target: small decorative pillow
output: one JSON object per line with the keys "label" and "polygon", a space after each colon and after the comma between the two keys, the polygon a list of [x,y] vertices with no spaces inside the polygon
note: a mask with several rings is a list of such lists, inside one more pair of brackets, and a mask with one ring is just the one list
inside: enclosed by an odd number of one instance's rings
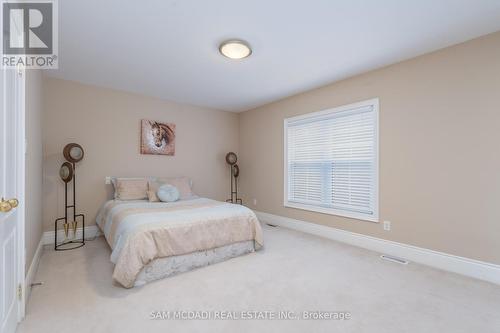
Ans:
{"label": "small decorative pillow", "polygon": [[176,187],[169,184],[165,184],[160,186],[157,192],[157,195],[159,199],[163,202],[173,202],[179,200],[180,195],[179,191]]}
{"label": "small decorative pillow", "polygon": [[115,198],[121,200],[141,200],[147,198],[148,184],[147,179],[121,179],[116,179]]}

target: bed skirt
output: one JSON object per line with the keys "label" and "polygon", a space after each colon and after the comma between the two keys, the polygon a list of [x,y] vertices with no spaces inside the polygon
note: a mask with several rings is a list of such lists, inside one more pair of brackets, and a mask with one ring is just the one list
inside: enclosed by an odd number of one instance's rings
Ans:
{"label": "bed skirt", "polygon": [[208,250],[200,251],[188,254],[155,259],[145,266],[138,275],[133,286],[137,287],[153,281],[181,273],[220,262],[255,251],[254,240],[249,241],[239,242],[216,248]]}

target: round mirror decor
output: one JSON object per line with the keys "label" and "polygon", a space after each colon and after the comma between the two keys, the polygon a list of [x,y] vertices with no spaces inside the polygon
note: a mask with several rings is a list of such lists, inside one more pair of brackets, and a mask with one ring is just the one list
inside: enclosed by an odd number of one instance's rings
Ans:
{"label": "round mirror decor", "polygon": [[237,161],[237,155],[233,152],[228,152],[226,156],[226,162],[231,165],[234,165]]}
{"label": "round mirror decor", "polygon": [[227,153],[225,158],[226,162],[230,167],[230,181],[231,195],[230,199],[227,199],[226,202],[242,204],[242,199],[238,197],[238,178],[240,173],[240,169],[237,164],[237,155],[233,152]]}
{"label": "round mirror decor", "polygon": [[64,162],[61,166],[59,172],[59,174],[62,180],[66,183],[67,183],[72,180],[73,176],[73,169],[72,164],[68,162]]}
{"label": "round mirror decor", "polygon": [[[72,250],[81,247],[85,245],[85,214],[78,214],[76,199],[76,163],[80,161],[84,158],[84,150],[79,144],[73,143],[68,143],[63,150],[63,156],[66,161],[60,166],[59,175],[64,183],[64,205],[65,211],[63,217],[56,218],[54,221],[54,228],[56,232],[54,234],[54,251]],[[61,236],[58,230],[64,230],[64,234]],[[68,187],[72,188],[69,193]],[[60,237],[63,237],[62,242]]]}
{"label": "round mirror decor", "polygon": [[63,152],[64,158],[68,161],[72,163],[76,163],[82,160],[84,156],[84,151],[82,147],[78,144],[74,143],[70,143],[65,146]]}

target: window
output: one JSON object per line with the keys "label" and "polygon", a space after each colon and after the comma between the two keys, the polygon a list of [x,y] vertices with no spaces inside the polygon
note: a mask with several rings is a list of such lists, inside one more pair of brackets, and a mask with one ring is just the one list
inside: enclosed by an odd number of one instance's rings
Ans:
{"label": "window", "polygon": [[284,205],[290,207],[378,222],[378,98],[337,108],[286,119],[284,123],[285,145],[285,189]]}

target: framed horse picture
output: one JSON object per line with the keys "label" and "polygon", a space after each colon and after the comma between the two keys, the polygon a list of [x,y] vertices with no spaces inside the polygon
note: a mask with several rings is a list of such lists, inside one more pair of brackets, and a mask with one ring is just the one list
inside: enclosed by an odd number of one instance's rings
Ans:
{"label": "framed horse picture", "polygon": [[161,123],[156,121],[146,120],[141,120],[141,154],[169,155],[172,156],[175,154],[175,124],[169,123]]}

